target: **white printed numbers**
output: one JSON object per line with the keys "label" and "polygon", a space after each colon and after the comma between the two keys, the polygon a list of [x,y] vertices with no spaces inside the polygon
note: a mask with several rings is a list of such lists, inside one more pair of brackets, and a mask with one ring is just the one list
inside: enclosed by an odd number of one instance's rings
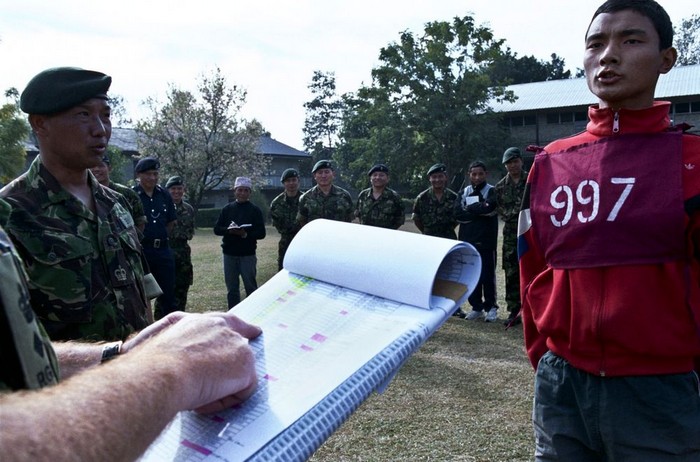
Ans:
{"label": "white printed numbers", "polygon": [[[594,220],[598,215],[600,209],[601,197],[601,189],[599,184],[593,180],[584,180],[579,183],[576,189],[575,198],[578,205],[585,206],[590,205],[590,214],[586,216],[582,211],[577,211],[576,217],[580,223],[588,223]],[[557,210],[564,210],[564,216],[560,219],[554,214],[550,214],[550,220],[555,227],[562,227],[567,225],[571,221],[574,211],[574,194],[571,188],[567,185],[560,185],[550,194],[550,205]],[[635,183],[635,178],[611,178],[610,182],[614,185],[626,185],[614,205],[606,220],[611,222],[615,220],[629,195]]]}

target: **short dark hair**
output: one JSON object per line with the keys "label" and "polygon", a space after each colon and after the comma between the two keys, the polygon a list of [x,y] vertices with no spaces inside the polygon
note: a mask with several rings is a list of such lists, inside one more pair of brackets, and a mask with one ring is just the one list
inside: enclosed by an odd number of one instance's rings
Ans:
{"label": "short dark hair", "polygon": [[481,168],[485,171],[487,171],[487,169],[485,163],[477,160],[471,163],[468,168],[468,172],[472,172],[470,171],[474,168]]}
{"label": "short dark hair", "polygon": [[[674,32],[672,22],[664,8],[654,0],[608,0],[596,10],[591,20],[591,24],[598,15],[605,13],[613,13],[625,10],[632,10],[648,18],[652,22],[659,37],[659,49],[663,50],[672,46]],[[588,36],[588,28],[585,35]]]}

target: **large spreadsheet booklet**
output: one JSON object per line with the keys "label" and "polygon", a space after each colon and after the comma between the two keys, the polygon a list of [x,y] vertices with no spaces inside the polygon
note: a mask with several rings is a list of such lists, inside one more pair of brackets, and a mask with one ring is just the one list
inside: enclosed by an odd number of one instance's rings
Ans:
{"label": "large spreadsheet booklet", "polygon": [[325,220],[314,220],[305,226],[293,240],[284,260],[285,268],[233,309],[236,315],[263,328],[263,335],[249,343],[255,352],[259,386],[255,394],[240,406],[210,416],[182,411],[168,426],[142,457],[143,461],[186,460],[216,461],[274,460],[285,461],[306,460],[373,391],[383,389],[402,364],[452,313],[467,297],[479,278],[481,263],[477,250],[464,242],[366,226]]}

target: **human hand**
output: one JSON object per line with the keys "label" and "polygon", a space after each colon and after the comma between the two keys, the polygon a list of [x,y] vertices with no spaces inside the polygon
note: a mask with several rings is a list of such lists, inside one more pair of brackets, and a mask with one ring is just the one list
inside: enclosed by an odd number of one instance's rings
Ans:
{"label": "human hand", "polygon": [[243,402],[254,393],[257,383],[253,353],[248,345],[248,339],[254,339],[262,332],[259,327],[248,324],[232,314],[224,313],[190,314],[182,313],[173,313],[152,326],[152,331],[143,331],[151,340],[147,342],[140,341],[142,346],[135,353],[148,355],[151,361],[158,361],[161,366],[172,368],[174,384],[172,391],[176,407],[181,410],[193,410],[204,413],[215,412]]}

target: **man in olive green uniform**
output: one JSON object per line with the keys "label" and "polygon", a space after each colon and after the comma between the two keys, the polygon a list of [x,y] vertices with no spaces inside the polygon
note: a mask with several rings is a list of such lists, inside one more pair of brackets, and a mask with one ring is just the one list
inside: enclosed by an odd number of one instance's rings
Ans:
{"label": "man in olive green uniform", "polygon": [[427,172],[431,186],[419,194],[414,202],[412,218],[416,226],[423,234],[433,236],[454,239],[458,239],[454,228],[458,225],[454,215],[454,205],[458,195],[447,187],[446,165],[439,163],[432,166]]}
{"label": "man in olive green uniform", "polygon": [[370,179],[371,187],[360,192],[357,202],[356,215],[359,219],[360,223],[363,224],[391,229],[397,229],[403,225],[405,221],[405,215],[402,201],[400,195],[390,188],[386,187],[389,181],[389,170],[387,166],[381,163],[373,166],[368,173]]}
{"label": "man in olive green uniform", "polygon": [[101,163],[111,134],[110,111],[107,94],[112,78],[102,73],[75,68],[55,68],[41,72],[30,81],[20,98],[20,108],[29,115],[29,122],[38,140],[40,152],[28,171],[0,190],[0,195],[12,208],[3,218],[7,223],[6,230],[27,267],[32,308],[52,339],[88,339],[93,340],[124,339],[131,333],[148,325],[150,318],[143,280],[144,272],[141,262],[141,248],[131,213],[120,204],[120,195],[98,183],[87,170]]}
{"label": "man in olive green uniform", "polygon": [[100,184],[109,188],[121,194],[124,198],[122,205],[129,210],[134,220],[135,225],[140,234],[142,233],[146,222],[146,218],[141,200],[135,192],[129,187],[115,182],[110,179],[111,167],[111,162],[109,156],[105,154],[100,164],[90,169],[90,170]]}
{"label": "man in olive green uniform", "polygon": [[[193,267],[191,257],[191,249],[188,242],[194,237],[195,229],[195,209],[183,199],[185,192],[185,186],[181,176],[172,176],[166,183],[166,187],[172,198],[176,210],[177,220],[170,234],[169,239],[175,262],[175,295],[177,311],[186,311],[188,292],[193,282]],[[156,300],[156,312],[160,303]]]}
{"label": "man in olive green uniform", "polygon": [[301,196],[299,203],[299,209],[297,217],[300,227],[313,220],[319,218],[348,222],[352,221],[354,214],[354,206],[353,201],[348,191],[333,184],[334,172],[331,162],[327,160],[320,160],[313,167],[312,174],[317,184]]}
{"label": "man in olive green uniform", "polygon": [[299,224],[297,220],[297,216],[299,205],[299,200],[302,194],[299,190],[299,174],[296,169],[290,168],[282,172],[281,181],[284,187],[284,191],[274,198],[270,206],[270,214],[273,225],[280,234],[280,240],[278,246],[278,270],[282,270],[284,256],[293,238],[299,230]]}
{"label": "man in olive green uniform", "polygon": [[510,147],[504,152],[502,161],[509,173],[494,186],[497,198],[497,211],[504,223],[503,229],[502,252],[502,268],[504,269],[506,286],[505,297],[509,313],[508,319],[504,322],[507,327],[521,323],[518,315],[521,305],[520,296],[519,265],[517,249],[518,219],[528,173],[523,168],[522,154],[518,147]]}

